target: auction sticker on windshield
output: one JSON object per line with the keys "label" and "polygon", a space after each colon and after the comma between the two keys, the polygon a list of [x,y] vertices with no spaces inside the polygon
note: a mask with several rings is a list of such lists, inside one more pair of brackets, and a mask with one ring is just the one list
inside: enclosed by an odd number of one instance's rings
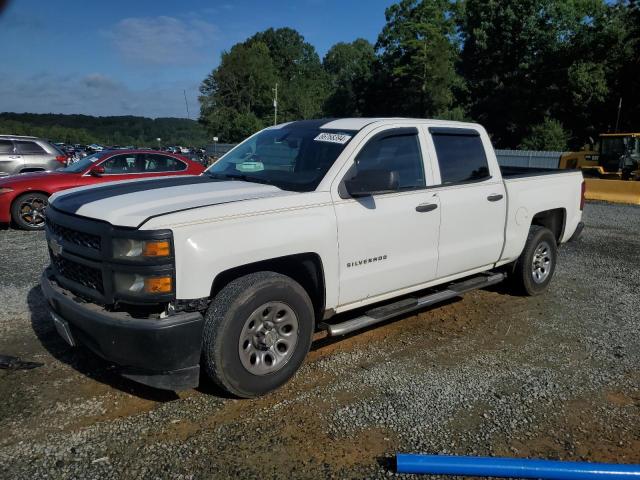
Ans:
{"label": "auction sticker on windshield", "polygon": [[338,133],[331,133],[325,132],[321,133],[314,138],[315,141],[331,142],[332,143],[344,144],[350,140],[351,136],[346,134]]}

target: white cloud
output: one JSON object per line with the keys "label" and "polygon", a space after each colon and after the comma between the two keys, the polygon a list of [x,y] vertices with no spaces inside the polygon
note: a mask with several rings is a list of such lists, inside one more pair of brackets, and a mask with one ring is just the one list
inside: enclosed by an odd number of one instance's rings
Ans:
{"label": "white cloud", "polygon": [[5,111],[15,112],[83,114],[104,116],[115,115],[130,115],[154,117],[186,117],[183,89],[186,89],[192,118],[197,118],[199,107],[197,101],[198,87],[196,83],[186,85],[181,82],[170,82],[151,84],[140,90],[133,89],[120,82],[100,73],[94,73],[81,77],[40,73],[27,78],[5,75],[0,83],[0,112]]}
{"label": "white cloud", "polygon": [[193,65],[213,58],[213,44],[217,29],[214,24],[195,18],[180,19],[168,16],[156,17],[134,17],[126,18],[118,22],[110,31],[106,32],[118,51],[125,60],[135,63],[141,63],[153,65]]}
{"label": "white cloud", "polygon": [[81,79],[81,83],[85,86],[91,89],[102,90],[117,90],[123,87],[115,81],[108,77],[104,75],[98,73],[94,73],[86,76]]}

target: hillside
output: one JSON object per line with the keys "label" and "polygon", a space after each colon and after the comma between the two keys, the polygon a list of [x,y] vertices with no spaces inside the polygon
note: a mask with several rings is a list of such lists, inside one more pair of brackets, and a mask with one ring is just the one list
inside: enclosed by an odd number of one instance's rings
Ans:
{"label": "hillside", "polygon": [[153,119],[144,117],[128,116],[97,117],[85,115],[14,113],[5,112],[0,114],[0,134],[33,135],[50,139],[57,142],[89,144],[94,143],[110,145],[125,145],[150,146],[158,144],[156,138],[161,138],[162,145],[202,145],[208,142],[204,128],[197,121],[180,118],[159,118]]}

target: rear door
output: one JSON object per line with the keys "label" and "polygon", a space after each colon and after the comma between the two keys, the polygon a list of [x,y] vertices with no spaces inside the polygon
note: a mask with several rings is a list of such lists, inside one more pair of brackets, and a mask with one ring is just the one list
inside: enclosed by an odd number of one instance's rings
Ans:
{"label": "rear door", "polygon": [[491,148],[488,137],[484,139],[479,130],[469,128],[451,128],[432,127],[426,128],[430,144],[430,149],[436,182],[432,190],[439,196],[441,207],[441,219],[439,241],[437,277],[441,278],[489,265],[498,261],[503,246],[506,215],[506,192],[496,161],[489,162],[486,154],[487,148]]}
{"label": "rear door", "polygon": [[21,170],[23,164],[21,156],[16,153],[13,141],[5,139],[0,139],[0,177],[12,174],[17,173]]}
{"label": "rear door", "polygon": [[[30,140],[15,140],[14,142],[17,154],[21,156],[23,163],[23,169],[28,170],[50,170],[50,160],[52,159],[53,155],[47,152],[39,145],[35,142]],[[64,165],[60,164],[61,168]]]}
{"label": "rear door", "polygon": [[438,198],[426,188],[426,182],[432,180],[431,176],[426,176],[423,155],[424,139],[417,128],[387,128],[374,134],[366,140],[339,176],[340,184],[368,170],[388,170],[396,173],[399,179],[397,191],[356,198],[352,198],[343,192],[341,185],[333,192],[336,217],[340,265],[340,281],[339,304],[343,306],[421,284],[435,278],[438,258],[437,248],[440,214]]}

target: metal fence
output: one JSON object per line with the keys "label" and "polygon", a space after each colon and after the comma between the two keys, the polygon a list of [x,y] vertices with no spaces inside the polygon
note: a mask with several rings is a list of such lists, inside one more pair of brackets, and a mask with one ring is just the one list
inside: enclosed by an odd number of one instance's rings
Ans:
{"label": "metal fence", "polygon": [[498,162],[501,166],[526,167],[545,168],[558,168],[560,158],[563,152],[557,151],[542,151],[520,150],[496,150],[496,154]]}
{"label": "metal fence", "polygon": [[208,144],[206,147],[206,151],[207,155],[215,156],[219,158],[221,156],[226,153],[238,144],[232,144],[218,143],[216,144]]}

